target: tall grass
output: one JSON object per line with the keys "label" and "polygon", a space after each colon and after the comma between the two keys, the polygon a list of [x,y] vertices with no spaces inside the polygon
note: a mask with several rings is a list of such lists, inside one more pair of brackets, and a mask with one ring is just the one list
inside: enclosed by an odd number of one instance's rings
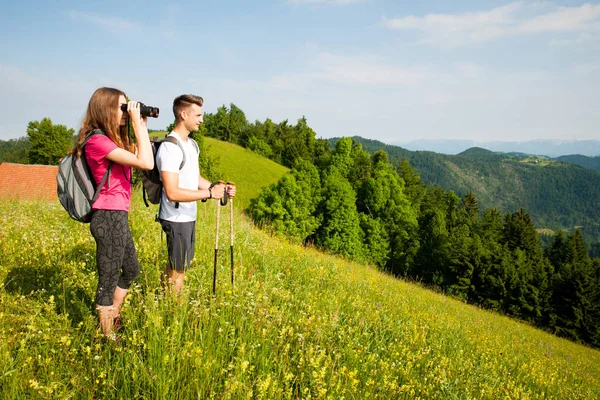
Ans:
{"label": "tall grass", "polygon": [[335,398],[410,398],[522,398],[591,399],[600,397],[600,353],[508,319],[450,299],[360,265],[281,241],[255,229],[241,213],[235,211],[236,282],[230,283],[228,211],[222,208],[220,231],[221,254],[218,269],[216,297],[211,296],[216,203],[199,204],[196,255],[182,295],[178,300],[160,290],[159,277],[166,258],[160,227],[153,220],[155,210],[145,208],[135,192],[130,219],[142,271],[123,307],[124,343],[115,347],[99,339],[93,302],[96,283],[94,243],[87,226],[70,220],[58,203],[0,201],[0,398],[123,398],[187,399],[192,398],[240,399]]}

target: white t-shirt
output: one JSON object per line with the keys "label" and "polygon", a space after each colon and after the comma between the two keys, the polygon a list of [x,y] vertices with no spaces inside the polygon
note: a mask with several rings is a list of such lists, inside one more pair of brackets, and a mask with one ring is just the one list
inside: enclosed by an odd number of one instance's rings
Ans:
{"label": "white t-shirt", "polygon": [[[199,176],[198,158],[199,154],[191,139],[184,141],[174,130],[169,136],[176,138],[182,146],[186,153],[186,162],[180,172],[179,168],[183,159],[183,155],[180,147],[173,143],[165,142],[161,144],[156,156],[156,161],[159,171],[173,172],[179,174],[179,188],[198,190]],[[161,199],[159,218],[174,222],[188,222],[196,220],[197,210],[197,206],[196,202],[179,202],[179,207],[175,208],[176,202],[170,202],[167,197],[163,188]]]}

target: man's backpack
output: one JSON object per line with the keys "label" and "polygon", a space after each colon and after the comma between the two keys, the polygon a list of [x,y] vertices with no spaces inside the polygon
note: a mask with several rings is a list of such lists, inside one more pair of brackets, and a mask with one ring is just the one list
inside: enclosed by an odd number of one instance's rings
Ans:
{"label": "man's backpack", "polygon": [[85,146],[91,137],[97,134],[105,135],[101,130],[97,129],[88,134],[82,145],[82,153],[80,158],[75,152],[62,158],[59,164],[57,176],[57,192],[60,203],[74,220],[85,223],[90,223],[92,215],[92,205],[97,199],[102,189],[110,174],[113,163],[111,162],[99,185],[96,184],[85,157]]}
{"label": "man's backpack", "polygon": [[[158,150],[162,143],[169,142],[177,145],[181,149],[183,156],[179,169],[181,171],[186,162],[186,154],[180,142],[175,137],[167,136],[162,139],[158,139],[157,137],[150,137],[150,139],[154,160],[154,168],[151,170],[142,170],[143,194],[143,199],[146,206],[149,207],[148,201],[153,204],[159,204],[161,199],[163,186],[161,178],[161,174],[156,163],[156,157]],[[193,139],[189,138],[192,142],[199,154],[199,149],[197,144]],[[180,203],[176,203],[176,207],[177,209]]]}

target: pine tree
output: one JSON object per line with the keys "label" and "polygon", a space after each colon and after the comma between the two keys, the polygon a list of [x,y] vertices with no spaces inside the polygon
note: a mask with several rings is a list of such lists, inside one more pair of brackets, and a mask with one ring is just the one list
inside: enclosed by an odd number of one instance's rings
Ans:
{"label": "pine tree", "polygon": [[364,182],[359,192],[358,207],[359,211],[373,218],[381,221],[389,239],[389,252],[386,268],[396,274],[404,274],[411,263],[417,248],[413,248],[414,242],[410,240],[417,232],[417,220],[415,212],[403,191],[403,182],[387,159],[387,154],[383,151],[378,151],[372,157],[372,176]]}
{"label": "pine tree", "polygon": [[543,306],[540,299],[540,292],[534,283],[543,280],[547,270],[544,266],[543,253],[531,216],[521,208],[519,212],[506,215],[502,241],[508,248],[512,254],[514,262],[514,272],[509,283],[509,291],[506,306],[507,312],[528,321],[535,322],[540,320]]}
{"label": "pine tree", "polygon": [[389,236],[384,224],[381,220],[359,212],[360,226],[363,233],[363,241],[365,252],[365,258],[367,262],[376,266],[380,269],[385,269],[390,255],[390,249]]}
{"label": "pine tree", "polygon": [[363,183],[369,179],[372,175],[372,166],[371,157],[369,153],[363,150],[362,145],[358,144],[352,147],[350,155],[352,162],[348,172],[348,179],[355,191],[359,191]]}
{"label": "pine tree", "polygon": [[234,143],[238,143],[238,138],[243,135],[243,131],[248,127],[248,122],[243,111],[233,103],[228,108],[224,105],[218,108],[216,114],[209,115],[205,116],[204,126],[206,127],[207,135],[221,140]]}
{"label": "pine tree", "polygon": [[331,161],[330,165],[335,167],[342,177],[346,179],[349,177],[350,170],[354,163],[352,157],[352,153],[353,143],[352,139],[348,137],[344,137],[339,140],[336,144],[331,156]]}
{"label": "pine tree", "polygon": [[563,234],[559,233],[555,236],[555,240],[547,253],[555,271],[552,282],[552,297],[551,301],[553,313],[550,325],[558,335],[577,340],[591,340],[595,333],[594,323],[596,304],[594,304],[596,293],[593,265],[585,248],[585,244],[581,231],[577,230],[565,239]]}
{"label": "pine tree", "polygon": [[590,343],[597,333],[598,328],[596,316],[598,305],[596,297],[597,293],[597,289],[595,279],[595,268],[589,256],[582,233],[580,229],[576,229],[572,237],[572,245],[574,254],[573,269],[576,291],[575,293],[574,312],[576,319],[581,321],[575,324],[579,329],[578,336],[584,341]]}
{"label": "pine tree", "polygon": [[447,224],[446,219],[447,212],[446,207],[446,193],[439,187],[429,187],[428,192],[421,206],[421,213],[418,219],[418,226],[419,248],[415,259],[415,263],[411,270],[411,275],[428,283],[442,284],[444,279],[442,272],[449,263],[448,254],[449,245]]}
{"label": "pine tree", "polygon": [[331,166],[322,179],[322,200],[318,211],[323,217],[322,223],[316,234],[315,245],[353,259],[362,259],[364,255],[359,217],[356,207],[356,195],[350,184],[335,166]]}
{"label": "pine tree", "polygon": [[478,201],[475,195],[470,191],[462,198],[465,209],[468,215],[472,221],[475,221],[478,216],[479,212],[479,206]]}
{"label": "pine tree", "polygon": [[419,173],[412,167],[407,159],[403,158],[397,168],[397,173],[404,182],[404,192],[415,210],[419,210],[422,201],[427,192],[421,180]]}
{"label": "pine tree", "polygon": [[589,295],[590,307],[587,312],[587,317],[585,322],[585,326],[587,331],[586,338],[586,342],[587,342],[598,348],[600,347],[600,258],[594,258],[591,263],[591,290]]}

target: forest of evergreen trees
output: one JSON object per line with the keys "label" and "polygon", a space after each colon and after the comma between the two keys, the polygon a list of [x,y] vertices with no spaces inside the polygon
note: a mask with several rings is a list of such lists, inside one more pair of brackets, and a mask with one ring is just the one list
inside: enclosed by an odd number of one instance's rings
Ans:
{"label": "forest of evergreen trees", "polygon": [[291,173],[263,191],[247,210],[257,224],[271,226],[273,230],[301,242],[350,258],[367,262],[395,275],[424,283],[470,303],[515,317],[563,337],[600,347],[600,259],[591,259],[579,229],[568,235],[559,230],[546,249],[542,247],[531,216],[523,209],[503,214],[495,208],[480,210],[476,196],[470,192],[460,198],[454,192],[423,183],[419,175],[405,158],[394,168],[384,150],[369,154],[350,138],[341,138],[332,151],[327,140],[318,139],[303,117],[294,126],[285,121],[278,124],[271,121],[249,123],[240,108],[222,106],[215,114],[206,115],[203,133],[209,136],[239,144],[292,169]]}

